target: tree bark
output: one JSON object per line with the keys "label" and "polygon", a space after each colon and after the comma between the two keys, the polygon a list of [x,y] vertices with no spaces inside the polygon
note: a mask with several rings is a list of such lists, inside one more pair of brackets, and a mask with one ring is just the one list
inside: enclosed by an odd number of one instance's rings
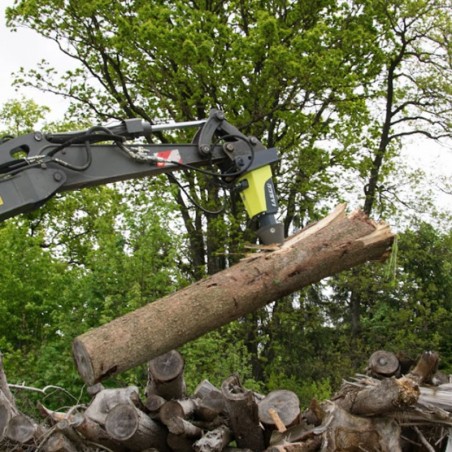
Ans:
{"label": "tree bark", "polygon": [[398,409],[401,410],[413,406],[418,400],[420,393],[418,385],[412,380],[405,377],[397,379],[369,380],[367,385],[363,386],[352,384],[344,384],[340,392],[335,396],[334,400],[336,404],[350,413],[355,415],[372,416],[379,416],[393,412]]}
{"label": "tree bark", "polygon": [[101,425],[105,425],[107,415],[116,405],[125,403],[133,405],[140,403],[138,393],[140,392],[136,386],[130,386],[125,388],[111,389],[105,389],[97,394],[85,412],[87,417]]}
{"label": "tree bark", "polygon": [[92,420],[84,414],[79,414],[75,415],[74,424],[74,428],[85,438],[90,442],[104,446],[105,448],[114,452],[123,452],[126,448],[118,442],[111,438],[107,433],[103,427],[102,427],[96,422]]}
{"label": "tree bark", "polygon": [[167,438],[167,443],[171,450],[182,452],[193,452],[193,446],[194,440],[180,435],[176,435],[170,432]]}
{"label": "tree bark", "polygon": [[56,432],[50,436],[45,442],[42,448],[43,452],[77,452],[80,450],[61,432]]}
{"label": "tree bark", "polygon": [[430,351],[426,351],[421,354],[414,368],[408,373],[407,377],[411,379],[420,385],[425,382],[430,383],[432,378],[436,371],[438,367],[439,359],[439,355],[435,352]]}
{"label": "tree bark", "polygon": [[83,413],[68,413],[49,410],[41,404],[37,404],[41,415],[49,420],[51,424],[61,424],[62,420],[68,422],[71,427],[81,435],[81,437],[93,443],[98,444],[113,452],[125,452],[125,447],[118,442],[112,439],[101,425],[87,416]]}
{"label": "tree bark", "polygon": [[196,409],[196,415],[203,420],[208,422],[212,421],[220,414],[224,412],[225,408],[225,401],[223,396],[220,392],[212,391],[198,402]]}
{"label": "tree bark", "polygon": [[[420,395],[418,401],[419,404],[429,407],[434,407],[438,409],[446,411],[451,414],[452,410],[452,383],[447,383],[434,387],[425,387],[427,386],[420,387]],[[452,420],[451,423],[452,426]]]}
{"label": "tree bark", "polygon": [[228,445],[231,440],[231,432],[227,426],[224,425],[208,432],[200,439],[194,443],[193,448],[196,452],[221,452]]}
{"label": "tree bark", "polygon": [[259,420],[258,407],[256,403],[252,392],[244,389],[241,385],[238,377],[233,375],[225,380],[222,385],[222,392],[225,399],[227,412],[231,428],[238,447],[241,448],[249,448],[256,452],[264,450],[264,433],[259,424]]}
{"label": "tree bark", "polygon": [[221,394],[221,391],[214,385],[209,381],[205,379],[204,380],[200,382],[193,392],[193,396],[197,398],[202,399],[210,394],[210,393],[215,392]]}
{"label": "tree bark", "polygon": [[183,436],[189,438],[197,439],[201,437],[203,433],[202,429],[196,426],[190,422],[180,417],[175,417],[168,420],[165,425],[167,426],[169,432],[176,435]]}
{"label": "tree bark", "polygon": [[197,406],[196,402],[192,399],[186,399],[182,400],[171,400],[167,402],[160,408],[159,415],[160,419],[164,424],[172,418],[181,418],[186,419],[194,413]]}
{"label": "tree bark", "polygon": [[26,443],[36,436],[38,428],[41,433],[38,433],[38,437],[42,435],[42,430],[40,426],[29,418],[21,414],[17,414],[17,415],[11,418],[8,424],[6,435],[9,439],[22,444]]}
{"label": "tree bark", "polygon": [[39,440],[45,430],[33,420],[19,412],[16,406],[14,399],[10,399],[11,395],[7,397],[1,389],[0,392],[0,441],[5,437],[6,437],[15,442],[22,443],[26,443],[32,440]]}
{"label": "tree bark", "polygon": [[15,405],[12,404],[9,398],[0,390],[0,440],[2,440],[5,435],[9,422],[12,417],[17,414],[17,410],[15,409]]}
{"label": "tree bark", "polygon": [[256,310],[270,303],[322,279],[370,260],[380,260],[386,256],[394,238],[387,225],[374,223],[359,211],[347,217],[344,206],[339,206],[329,216],[286,240],[279,250],[268,253],[262,252],[248,258],[228,269],[200,281],[100,327],[87,332],[75,339],[73,343],[73,354],[80,374],[86,383],[91,385],[110,375],[124,371],[176,348],[206,333]]}
{"label": "tree bark", "polygon": [[158,395],[154,394],[148,394],[146,399],[144,403],[144,405],[149,412],[152,418],[153,417],[158,417],[160,408],[166,403],[166,399]]}
{"label": "tree bark", "polygon": [[10,401],[11,405],[15,407],[15,400],[9,388],[5,372],[4,373],[3,358],[3,357],[0,351],[0,353],[0,390],[9,401]]}
{"label": "tree bark", "polygon": [[336,404],[328,404],[325,409],[328,414],[323,424],[328,426],[324,433],[321,451],[324,452],[332,451],[353,452],[361,450],[392,452],[401,452],[400,443],[400,427],[398,423],[389,418],[369,418],[361,416],[355,416],[340,407]]}
{"label": "tree bark", "polygon": [[268,447],[265,452],[315,452],[320,450],[321,444],[322,441],[320,437],[312,437],[303,442],[295,443],[289,443],[282,445],[278,445]]}

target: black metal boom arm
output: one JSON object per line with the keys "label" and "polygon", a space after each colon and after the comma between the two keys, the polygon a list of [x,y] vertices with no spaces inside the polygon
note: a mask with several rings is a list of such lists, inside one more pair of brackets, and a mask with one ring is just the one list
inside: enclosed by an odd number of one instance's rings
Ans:
{"label": "black metal boom arm", "polygon": [[[267,167],[278,159],[275,149],[266,149],[256,137],[247,137],[224,119],[224,113],[214,109],[206,120],[169,124],[153,125],[140,119],[131,119],[110,127],[98,126],[84,131],[54,134],[32,133],[0,143],[0,221],[16,215],[36,209],[57,193],[101,184],[183,170],[194,169],[213,165],[217,168],[215,175],[226,185],[238,184],[245,198],[250,184],[255,184],[254,179],[248,180],[247,176],[257,169]],[[264,198],[270,200],[273,204],[253,211],[249,216],[257,216],[262,219],[262,226],[265,230],[260,239],[265,243],[282,242],[281,227],[274,218],[277,208],[275,204],[276,197],[272,181],[270,186],[267,180],[261,191]],[[149,137],[159,131],[192,127],[197,129],[191,143],[153,144],[136,144],[136,138]],[[251,197],[257,196],[250,192]]]}

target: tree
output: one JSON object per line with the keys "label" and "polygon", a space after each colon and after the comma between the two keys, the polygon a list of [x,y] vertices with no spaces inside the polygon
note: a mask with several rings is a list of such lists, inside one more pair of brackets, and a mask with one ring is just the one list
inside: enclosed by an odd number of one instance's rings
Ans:
{"label": "tree", "polygon": [[[381,77],[377,82],[374,99],[382,101],[381,119],[376,119],[369,134],[370,156],[371,163],[367,177],[364,207],[364,212],[370,215],[378,200],[378,195],[384,195],[384,165],[390,153],[397,151],[403,138],[418,135],[427,137],[433,140],[450,139],[452,135],[450,131],[452,95],[451,87],[452,75],[449,52],[451,17],[445,2],[436,0],[427,0],[419,2],[407,1],[399,2],[374,2],[376,16],[381,28],[380,47],[383,52],[383,65]],[[371,144],[373,136],[375,144]]]}
{"label": "tree", "polygon": [[[133,191],[125,184],[110,185],[59,195],[40,209],[2,222],[0,226],[0,262],[2,269],[2,283],[0,287],[0,320],[4,326],[0,336],[0,346],[11,380],[43,388],[50,382],[65,388],[69,392],[58,391],[49,398],[57,406],[67,403],[67,393],[78,394],[81,385],[70,354],[70,344],[74,336],[94,325],[98,325],[163,295],[184,283],[179,270],[175,266],[177,241],[163,222],[172,217],[174,208],[167,199],[155,198],[150,200],[144,194],[160,183],[158,178],[135,186]],[[0,136],[6,138],[31,132],[37,121],[44,122],[46,109],[28,100],[9,101],[0,111],[2,124]],[[72,124],[58,124],[57,129],[73,128]],[[135,379],[134,374],[123,378]]]}
{"label": "tree", "polygon": [[350,323],[347,319],[349,310],[349,291],[354,290],[361,295],[361,326],[359,338],[353,342],[355,348],[350,355],[363,368],[367,359],[374,350],[387,349],[394,352],[402,352],[414,359],[422,350],[431,349],[440,351],[442,355],[442,365],[447,373],[450,366],[450,354],[447,349],[450,327],[450,299],[452,288],[450,275],[451,255],[450,251],[451,229],[443,233],[427,222],[415,221],[410,228],[400,234],[391,260],[384,266],[364,266],[357,276],[346,272],[334,281],[334,292],[330,300],[331,304],[326,304],[332,322],[339,327],[336,331],[343,331],[344,337],[350,337]]}
{"label": "tree", "polygon": [[[365,211],[374,212],[379,193],[385,195],[384,178],[395,169],[392,165],[399,139],[410,132],[440,136],[451,112],[445,107],[451,93],[446,81],[450,74],[445,52],[448,17],[439,1],[404,2],[319,0],[314,2],[264,1],[166,1],[144,2],[140,0],[106,2],[82,0],[76,3],[47,0],[22,0],[7,12],[10,25],[27,25],[54,42],[80,66],[62,74],[45,64],[20,76],[16,82],[66,96],[74,101],[71,112],[75,118],[104,120],[138,116],[152,122],[164,119],[184,120],[205,117],[210,107],[219,107],[227,113],[228,119],[248,134],[259,136],[269,147],[278,146],[282,161],[275,167],[286,233],[318,218],[330,204],[361,183],[366,186]],[[197,279],[207,272],[213,273],[234,261],[246,234],[241,229],[245,222],[239,202],[233,196],[229,199],[234,217],[205,215],[201,209],[192,205],[171,178],[172,186],[155,186],[158,196],[172,195],[182,218],[188,254],[180,260],[188,278]],[[191,197],[200,205],[211,207],[213,201],[223,198],[223,193],[207,179],[197,174],[185,174],[179,177]],[[263,324],[270,330],[278,324],[278,316],[267,310],[249,317],[242,338],[253,358],[263,345],[259,332]],[[352,335],[357,339],[361,323],[361,297],[355,290],[351,305]],[[360,174],[362,183],[355,177],[351,185],[344,187],[343,173]],[[262,364],[254,358],[253,375],[262,376]],[[155,134],[154,140],[167,141],[168,135]],[[84,241],[87,255],[92,242]],[[414,124],[415,129],[406,129],[407,124]],[[273,353],[269,348],[262,355]]]}
{"label": "tree", "polygon": [[[361,5],[325,0],[310,3],[269,1],[258,4],[252,1],[174,2],[117,1],[107,5],[100,1],[80,1],[75,9],[72,4],[46,0],[24,0],[8,11],[9,23],[24,24],[58,43],[61,50],[80,64],[78,69],[68,71],[59,78],[56,70],[44,64],[20,78],[17,82],[64,95],[74,100],[72,115],[83,119],[94,115],[101,120],[138,116],[150,121],[162,119],[184,120],[205,117],[212,106],[225,110],[229,120],[246,133],[261,138],[268,147],[278,146],[283,159],[276,172],[280,174],[278,188],[283,208],[286,233],[316,219],[322,213],[317,207],[327,199],[336,198],[338,174],[354,165],[354,137],[359,135],[368,118],[362,85],[371,83],[379,71],[379,61],[368,57],[379,52],[372,18],[365,14]],[[245,222],[240,203],[231,197],[233,217],[204,215],[201,209],[191,207],[182,191],[172,190],[183,220],[186,235],[189,265],[185,267],[192,279],[198,279],[207,272],[214,273],[235,260],[243,239],[241,228]],[[186,174],[183,179],[191,198],[201,205],[209,207],[214,200],[225,196],[208,180],[200,175]],[[258,343],[250,332],[244,341],[250,351],[256,351]],[[246,330],[257,332],[257,317],[250,316]],[[259,365],[254,361],[254,376],[259,376]],[[327,141],[335,143],[333,148],[322,145]],[[164,141],[169,137],[159,135],[154,138]],[[53,13],[56,7],[61,13],[57,18]]]}
{"label": "tree", "polygon": [[[2,284],[0,288],[0,321],[10,327],[1,331],[0,346],[12,381],[18,380],[43,387],[50,381],[76,394],[81,384],[70,354],[70,344],[74,337],[92,327],[104,323],[160,297],[180,286],[184,281],[175,264],[177,243],[163,224],[161,215],[171,215],[168,208],[155,209],[141,194],[128,194],[135,197],[134,207],[141,207],[141,212],[128,210],[127,196],[119,197],[117,191],[104,187],[103,193],[93,189],[83,192],[83,199],[71,196],[48,205],[37,214],[11,219],[3,223],[0,229],[1,245]],[[50,229],[55,225],[62,229],[57,237],[66,239],[61,243],[53,238],[56,231]],[[132,382],[142,370],[120,377]],[[71,215],[74,211],[74,205],[78,207],[74,216],[84,221],[75,223]],[[49,229],[35,226],[45,224]],[[45,221],[48,215],[53,221]]]}
{"label": "tree", "polygon": [[44,119],[47,112],[49,112],[49,108],[44,106],[39,105],[31,99],[22,98],[18,100],[12,100],[5,103],[0,110],[0,120],[1,128],[5,135],[12,136],[32,132],[36,124]]}
{"label": "tree", "polygon": [[[350,152],[342,142],[349,141],[366,119],[364,99],[356,93],[359,86],[370,81],[378,71],[374,61],[365,57],[375,52],[376,31],[360,6],[326,1],[317,2],[308,6],[295,3],[269,1],[261,5],[250,2],[166,2],[144,3],[139,1],[115,2],[107,6],[101,2],[79,2],[76,9],[69,3],[64,5],[59,18],[53,17],[54,1],[24,0],[8,11],[10,22],[26,24],[45,36],[56,41],[62,51],[80,63],[80,69],[69,71],[57,80],[55,70],[45,66],[30,72],[31,77],[20,79],[23,83],[67,96],[75,101],[73,111],[80,116],[94,113],[101,119],[140,116],[151,122],[163,118],[178,120],[204,117],[213,105],[227,112],[228,118],[245,132],[263,139],[269,147],[278,145],[285,159],[279,188],[286,211],[286,233],[295,219],[298,226],[315,217],[315,204],[336,191],[331,183],[330,167],[350,166]],[[175,193],[190,244],[192,269],[203,268],[213,272],[225,265],[215,257],[229,251],[236,237],[218,221],[187,205],[187,199],[179,192]],[[208,205],[210,197],[217,198],[216,188],[199,177],[189,176],[186,180],[191,197],[203,205]],[[318,141],[327,139],[342,141],[335,153],[318,146]],[[200,277],[199,269],[193,276]],[[94,77],[96,84],[89,83]]]}
{"label": "tree", "polygon": [[[388,204],[394,202],[404,209],[407,205],[400,205],[398,196],[399,184],[390,183],[394,172],[394,156],[398,154],[404,139],[410,137],[423,136],[435,141],[451,139],[450,131],[452,96],[450,88],[452,79],[452,68],[450,64],[449,48],[451,18],[446,3],[440,0],[413,1],[408,0],[401,2],[371,2],[370,7],[380,32],[378,38],[382,65],[381,72],[370,89],[370,101],[378,108],[374,120],[370,123],[362,145],[368,154],[364,156],[360,172],[365,181],[363,211],[370,216],[377,207],[380,215],[389,215]],[[354,338],[359,337],[361,330],[361,305],[366,296],[358,291],[359,283],[355,288],[351,280],[349,305],[350,309],[351,333]],[[359,280],[361,270],[357,269],[352,273]]]}

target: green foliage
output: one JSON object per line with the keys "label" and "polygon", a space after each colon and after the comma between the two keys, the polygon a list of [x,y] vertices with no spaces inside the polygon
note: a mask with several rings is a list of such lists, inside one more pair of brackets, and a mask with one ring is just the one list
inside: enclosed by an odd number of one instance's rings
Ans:
{"label": "green foliage", "polygon": [[[0,321],[9,327],[1,329],[0,344],[10,381],[22,381],[41,388],[51,383],[61,386],[74,395],[79,393],[82,383],[76,372],[70,353],[73,338],[93,326],[97,326],[163,296],[183,284],[184,280],[175,266],[177,243],[164,223],[171,215],[171,205],[162,205],[158,208],[140,193],[124,193],[125,188],[104,187],[71,194],[48,203],[45,208],[27,216],[6,221],[0,228],[2,283],[0,287]],[[132,382],[136,377],[133,372],[124,378]],[[129,202],[133,198],[133,212]]]}
{"label": "green foliage", "polygon": [[249,352],[242,341],[235,342],[230,340],[231,329],[235,329],[235,323],[232,324],[219,330],[211,332],[196,340],[183,346],[180,350],[185,360],[185,375],[188,393],[193,392],[196,387],[202,380],[206,379],[218,387],[221,387],[222,382],[228,377],[233,374],[238,374],[244,387],[259,392],[263,389],[262,382],[256,381],[253,377]]}
{"label": "green foliage", "polygon": [[[421,133],[431,137],[450,136],[450,69],[447,65],[450,17],[439,0],[367,1],[351,2],[320,0],[315,2],[263,1],[127,1],[79,0],[76,5],[60,0],[19,0],[7,13],[10,26],[26,25],[54,41],[81,66],[61,73],[44,62],[19,74],[15,83],[62,94],[73,101],[69,113],[74,124],[49,125],[64,131],[95,122],[139,116],[147,120],[186,120],[205,117],[212,106],[225,110],[228,119],[249,135],[255,135],[267,145],[278,147],[281,160],[274,168],[287,233],[321,217],[336,201],[358,196],[366,186],[365,211],[395,216],[402,175],[396,160],[405,135]],[[5,223],[0,228],[2,283],[0,287],[0,325],[0,344],[10,380],[44,386],[51,382],[65,387],[78,399],[80,381],[73,368],[69,353],[72,337],[236,262],[243,251],[243,240],[250,240],[249,228],[239,200],[227,194],[231,214],[207,215],[191,205],[176,185],[161,177],[86,190],[57,197],[37,211]],[[239,372],[245,386],[264,390],[287,387],[295,390],[306,405],[311,397],[327,398],[345,376],[362,369],[369,354],[378,347],[415,354],[427,347],[440,350],[446,370],[452,366],[450,353],[451,241],[449,222],[443,230],[419,223],[401,232],[396,257],[388,266],[367,265],[297,293],[183,347],[188,384],[191,389],[204,377],[219,385],[231,372]],[[44,119],[45,109],[27,100],[8,102],[0,111],[1,130],[10,134],[26,133]],[[226,195],[206,177],[186,172],[176,175],[193,200],[213,211],[221,204]],[[139,383],[145,377],[142,367],[113,379],[109,383]],[[152,137],[161,141],[189,140],[187,132]],[[69,403],[64,394],[56,392],[55,406]]]}
{"label": "green foliage", "polygon": [[359,345],[354,351],[357,361],[363,364],[373,350],[386,349],[393,351],[403,351],[414,358],[424,350],[434,349],[443,353],[443,365],[449,369],[450,361],[447,345],[449,338],[452,288],[450,274],[452,258],[450,245],[451,233],[441,233],[426,223],[420,223],[400,235],[398,240],[397,263],[394,269],[394,262],[390,262],[384,266],[368,265],[364,266],[357,272],[346,272],[336,279],[335,294],[332,298],[338,306],[342,306],[339,316],[347,327],[346,307],[350,296],[350,288],[360,296],[362,322],[359,334]]}
{"label": "green foliage", "polygon": [[20,134],[29,133],[34,131],[37,123],[44,120],[46,115],[50,111],[49,107],[38,105],[32,99],[19,98],[21,99],[7,101],[0,109],[0,130],[2,134],[7,134],[15,136]]}
{"label": "green foliage", "polygon": [[329,399],[333,393],[333,389],[328,378],[324,378],[319,380],[311,380],[313,379],[302,380],[296,379],[294,376],[288,377],[282,374],[276,374],[278,373],[270,375],[267,385],[268,390],[285,389],[294,392],[298,396],[302,410],[309,407],[310,402],[314,399],[323,401]]}

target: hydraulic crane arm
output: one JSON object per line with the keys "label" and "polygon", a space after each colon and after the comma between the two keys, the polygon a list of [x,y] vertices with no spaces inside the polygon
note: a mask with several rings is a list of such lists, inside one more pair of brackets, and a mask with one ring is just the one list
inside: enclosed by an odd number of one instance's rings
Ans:
{"label": "hydraulic crane arm", "polygon": [[[256,137],[247,137],[224,119],[223,113],[213,109],[206,120],[169,124],[153,125],[140,119],[127,120],[110,127],[98,126],[84,131],[53,134],[33,133],[5,141],[0,144],[0,221],[16,215],[36,209],[57,193],[112,182],[184,170],[196,169],[214,165],[218,170],[212,176],[217,177],[224,186],[238,188],[249,216],[257,219],[259,226],[257,234],[263,244],[280,243],[284,240],[282,225],[275,220],[278,207],[270,165],[278,159],[276,149],[267,149]],[[193,127],[197,129],[191,143],[157,144],[141,144],[132,141],[142,137],[149,137],[160,131]]]}

